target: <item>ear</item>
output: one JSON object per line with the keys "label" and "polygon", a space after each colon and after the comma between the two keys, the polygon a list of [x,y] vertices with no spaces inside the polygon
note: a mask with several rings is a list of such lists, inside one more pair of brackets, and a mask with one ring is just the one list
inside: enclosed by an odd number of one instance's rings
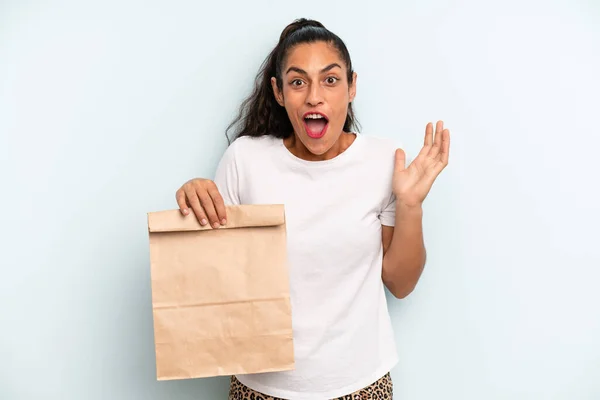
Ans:
{"label": "ear", "polygon": [[354,99],[356,95],[357,79],[357,73],[355,72],[353,72],[353,76],[352,83],[349,87],[349,102],[352,102]]}
{"label": "ear", "polygon": [[281,92],[277,86],[277,82],[275,77],[271,77],[271,83],[273,91],[275,98],[279,105],[283,107],[284,105],[283,97],[283,93]]}

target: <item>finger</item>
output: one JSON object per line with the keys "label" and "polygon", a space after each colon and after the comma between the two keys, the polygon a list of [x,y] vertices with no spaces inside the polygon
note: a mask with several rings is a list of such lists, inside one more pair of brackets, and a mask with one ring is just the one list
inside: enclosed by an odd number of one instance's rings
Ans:
{"label": "finger", "polygon": [[446,129],[442,132],[442,136],[441,155],[440,160],[444,167],[448,164],[449,159],[450,137],[450,133],[448,129]]}
{"label": "finger", "polygon": [[221,225],[225,225],[227,216],[226,215],[226,208],[223,199],[215,184],[215,186],[209,189],[208,192],[211,198],[215,207],[217,215]]}
{"label": "finger", "polygon": [[441,145],[442,139],[443,125],[443,121],[439,121],[436,123],[435,136],[434,141],[429,153],[428,156],[432,158],[436,158],[440,152]]}
{"label": "finger", "polygon": [[208,222],[206,214],[200,202],[198,195],[196,191],[193,187],[188,187],[185,191],[188,201],[197,219],[202,226],[206,225]]}
{"label": "finger", "polygon": [[406,157],[405,153],[402,149],[398,148],[395,153],[395,172],[400,172],[404,170],[406,166]]}
{"label": "finger", "polygon": [[423,159],[423,157],[427,157],[431,149],[431,146],[429,145],[424,145],[421,149],[417,155],[418,156],[414,159]]}
{"label": "finger", "polygon": [[442,141],[441,150],[435,162],[431,165],[430,174],[433,180],[437,177],[448,164],[449,155],[450,139],[449,130],[445,129],[442,133]]}
{"label": "finger", "polygon": [[433,142],[433,125],[430,121],[426,126],[425,134],[424,145],[425,146],[427,147],[432,146]]}
{"label": "finger", "polygon": [[201,204],[205,211],[207,216],[210,223],[213,228],[218,228],[220,225],[219,218],[216,212],[213,201],[209,194],[207,190],[203,188],[196,190]]}
{"label": "finger", "polygon": [[189,215],[189,211],[187,201],[186,203],[186,198],[185,193],[183,189],[179,189],[176,193],[176,200],[179,207],[180,211],[184,216]]}

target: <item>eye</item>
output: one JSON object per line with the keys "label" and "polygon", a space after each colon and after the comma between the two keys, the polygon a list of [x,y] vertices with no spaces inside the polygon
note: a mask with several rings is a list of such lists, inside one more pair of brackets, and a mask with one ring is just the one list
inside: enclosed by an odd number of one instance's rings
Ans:
{"label": "eye", "polygon": [[326,78],[326,83],[332,85],[336,83],[339,79],[336,77],[331,76]]}
{"label": "eye", "polygon": [[299,79],[295,79],[290,82],[290,83],[292,86],[297,87],[301,86],[303,83],[303,81]]}

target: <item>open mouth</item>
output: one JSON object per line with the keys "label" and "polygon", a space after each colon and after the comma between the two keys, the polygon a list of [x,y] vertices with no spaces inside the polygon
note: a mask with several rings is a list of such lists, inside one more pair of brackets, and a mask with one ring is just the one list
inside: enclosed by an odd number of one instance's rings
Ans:
{"label": "open mouth", "polygon": [[328,125],[328,120],[325,115],[320,113],[309,112],[305,113],[303,118],[306,131],[309,137],[317,139],[322,137],[325,135]]}

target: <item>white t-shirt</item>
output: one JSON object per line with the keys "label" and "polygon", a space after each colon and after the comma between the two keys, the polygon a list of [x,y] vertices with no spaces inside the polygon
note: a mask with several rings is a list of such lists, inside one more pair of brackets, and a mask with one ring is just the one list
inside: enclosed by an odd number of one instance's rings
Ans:
{"label": "white t-shirt", "polygon": [[382,225],[393,226],[395,221],[395,199],[392,193],[392,181],[395,147],[391,140],[358,134],[356,139],[344,152],[332,159],[324,161],[306,161],[295,156],[285,147],[283,140],[271,136],[238,138],[228,147],[217,168],[215,182],[226,204],[284,204],[286,218],[295,367],[292,371],[237,375],[240,382],[255,390],[271,396],[297,400],[322,400],[346,395],[370,385],[388,372],[396,364],[398,357],[382,280]]}

